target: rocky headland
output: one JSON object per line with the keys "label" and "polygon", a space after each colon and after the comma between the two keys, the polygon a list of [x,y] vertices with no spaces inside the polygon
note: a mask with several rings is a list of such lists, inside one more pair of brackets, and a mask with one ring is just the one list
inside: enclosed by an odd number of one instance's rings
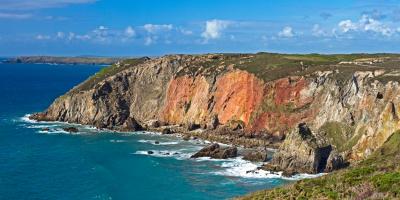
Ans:
{"label": "rocky headland", "polygon": [[14,64],[17,63],[38,64],[44,64],[42,63],[51,64],[70,64],[75,65],[79,64],[90,65],[110,65],[118,62],[119,61],[123,60],[123,58],[119,58],[97,57],[67,57],[45,56],[21,56],[19,57],[18,57],[6,59],[2,62],[6,63],[10,63]]}
{"label": "rocky headland", "polygon": [[[176,132],[213,141],[259,149],[278,148],[270,162],[264,165],[264,170],[283,171],[287,174],[329,172],[350,166],[357,166],[381,150],[400,127],[399,118],[399,98],[400,56],[391,54],[310,55],[294,55],[263,53],[250,54],[171,55],[152,59],[146,58],[125,60],[104,69],[57,99],[46,111],[32,115],[30,118],[41,121],[61,121],[95,126],[100,129],[109,129],[121,131],[156,130],[167,134]],[[227,157],[235,154],[233,149],[220,149],[214,146],[203,154]],[[262,160],[266,159],[265,155],[253,153],[252,157]]]}

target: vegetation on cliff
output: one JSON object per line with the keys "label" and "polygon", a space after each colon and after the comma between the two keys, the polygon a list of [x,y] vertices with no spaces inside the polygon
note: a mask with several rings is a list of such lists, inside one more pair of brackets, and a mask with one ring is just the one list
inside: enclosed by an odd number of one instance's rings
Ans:
{"label": "vegetation on cliff", "polygon": [[369,199],[396,199],[400,198],[400,131],[396,131],[381,147],[365,160],[353,166],[318,178],[302,180],[290,185],[270,190],[256,192],[238,199],[246,200],[249,199]]}

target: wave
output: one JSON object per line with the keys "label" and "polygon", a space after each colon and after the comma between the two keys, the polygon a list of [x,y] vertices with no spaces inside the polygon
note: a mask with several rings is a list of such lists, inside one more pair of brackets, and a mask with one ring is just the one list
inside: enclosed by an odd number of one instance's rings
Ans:
{"label": "wave", "polygon": [[38,133],[45,134],[80,134],[78,133],[72,133],[65,131],[61,129],[51,129],[49,130],[39,130]]}
{"label": "wave", "polygon": [[49,128],[58,126],[56,125],[29,125],[24,127],[26,127],[27,128],[38,129]]}
{"label": "wave", "polygon": [[223,163],[222,162],[221,166],[223,170],[215,172],[213,174],[235,177],[265,179],[273,179],[271,178],[279,179],[292,180],[292,181],[304,179],[309,178],[314,178],[325,175],[325,173],[315,174],[298,174],[291,177],[282,176],[283,172],[273,172],[265,170],[258,169],[262,163],[255,163],[248,161],[244,160],[240,157],[237,158]]}

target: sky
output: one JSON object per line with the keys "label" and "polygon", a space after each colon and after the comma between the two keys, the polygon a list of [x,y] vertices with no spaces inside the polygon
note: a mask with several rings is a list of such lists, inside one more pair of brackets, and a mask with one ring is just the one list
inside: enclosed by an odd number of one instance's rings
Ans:
{"label": "sky", "polygon": [[400,52],[400,0],[317,0],[207,0],[0,0],[0,56],[43,55],[66,56],[154,56],[170,54],[226,53],[268,52],[291,53],[349,53]]}

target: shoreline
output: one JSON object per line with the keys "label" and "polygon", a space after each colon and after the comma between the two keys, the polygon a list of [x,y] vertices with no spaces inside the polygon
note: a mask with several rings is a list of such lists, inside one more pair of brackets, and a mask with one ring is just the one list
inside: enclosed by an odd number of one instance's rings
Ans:
{"label": "shoreline", "polygon": [[[260,168],[263,164],[269,163],[270,159],[266,162],[256,162],[245,160],[243,159],[243,155],[239,155],[235,158],[221,159],[213,159],[208,157],[192,158],[191,159],[189,154],[182,158],[182,154],[175,155],[167,150],[155,150],[149,149],[147,150],[143,150],[131,153],[132,154],[147,156],[168,158],[172,158],[180,160],[192,160],[198,162],[202,161],[223,162],[229,162],[233,172],[225,173],[215,171],[211,171],[212,174],[219,175],[237,177],[255,179],[274,179],[274,178],[291,181],[296,181],[311,178],[315,178],[326,175],[326,173],[312,174],[301,173],[288,177],[289,176],[284,176],[282,171],[278,172],[267,171]],[[144,135],[149,136],[154,135],[162,137],[169,137],[174,138],[174,143],[184,141],[192,143],[192,147],[198,145],[207,146],[207,144],[217,143],[226,146],[232,146],[232,144],[228,144],[215,141],[210,141],[206,139],[198,137],[196,138],[192,138],[188,141],[184,140],[185,133],[162,134],[160,131],[149,130],[143,131],[121,131],[105,129],[99,129],[93,126],[74,123],[55,121],[40,121],[29,119],[30,114],[25,114],[27,115],[20,117],[20,121],[31,124],[43,124],[45,125],[39,125],[35,127],[26,127],[28,128],[41,129],[48,126],[44,124],[49,124],[53,127],[59,124],[69,126],[84,127],[91,130],[95,130],[96,133],[103,133],[137,135]],[[74,134],[66,131],[42,132],[39,129],[38,133],[45,134]],[[239,146],[241,154],[247,150],[253,150],[255,149]],[[137,142],[155,145],[155,144],[143,141],[137,141]],[[276,151],[276,149],[267,149],[269,153]],[[153,153],[149,155],[148,151],[153,151]],[[160,146],[171,146],[161,144]],[[75,133],[78,135],[81,133]]]}

